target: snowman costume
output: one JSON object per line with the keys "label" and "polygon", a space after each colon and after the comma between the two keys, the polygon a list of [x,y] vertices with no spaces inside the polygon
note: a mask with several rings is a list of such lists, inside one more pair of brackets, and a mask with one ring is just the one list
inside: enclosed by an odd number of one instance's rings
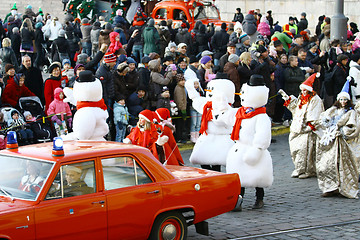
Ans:
{"label": "snowman costume", "polygon": [[230,80],[218,79],[214,79],[207,84],[206,97],[201,97],[194,87],[194,79],[188,79],[185,84],[186,89],[189,97],[192,101],[192,105],[195,110],[202,114],[201,127],[200,132],[201,134],[194,146],[192,153],[190,157],[190,162],[194,164],[207,165],[221,165],[225,166],[227,153],[234,143],[230,138],[232,127],[227,125],[223,122],[218,120],[219,115],[229,109],[234,100],[235,86]]}
{"label": "snowman costume", "polygon": [[64,140],[94,140],[105,141],[104,136],[110,131],[106,122],[108,115],[106,106],[102,97],[102,86],[100,80],[94,77],[91,71],[85,70],[79,74],[79,77],[74,84],[73,91],[73,95],[72,97],[70,91],[66,90],[67,98],[72,99],[72,98],[76,101],[77,111],[74,116],[73,123],[73,132],[65,136],[63,136]]}
{"label": "snowman costume", "polygon": [[228,126],[233,126],[233,130],[231,136],[235,143],[228,152],[226,162],[226,173],[239,173],[242,187],[255,187],[262,188],[271,186],[273,181],[273,171],[271,155],[267,149],[270,145],[271,141],[271,121],[267,114],[264,106],[267,102],[269,89],[265,85],[262,75],[252,75],[249,81],[242,86],[241,93],[241,101],[242,107],[235,109],[231,109],[221,117]]}

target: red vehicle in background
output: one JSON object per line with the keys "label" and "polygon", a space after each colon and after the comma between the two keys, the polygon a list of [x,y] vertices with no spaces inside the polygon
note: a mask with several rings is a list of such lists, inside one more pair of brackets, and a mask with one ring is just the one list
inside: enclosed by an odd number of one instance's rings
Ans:
{"label": "red vehicle in background", "polygon": [[217,7],[212,3],[199,0],[184,1],[178,0],[163,0],[155,5],[155,7],[152,12],[151,16],[155,21],[157,23],[163,20],[173,19],[173,26],[175,26],[178,22],[182,22],[182,20],[187,20],[190,24],[190,28],[189,30],[193,29],[196,21],[200,20],[203,24],[207,25],[212,22],[216,26],[220,26],[224,21],[227,25],[232,22],[221,20],[219,11]]}

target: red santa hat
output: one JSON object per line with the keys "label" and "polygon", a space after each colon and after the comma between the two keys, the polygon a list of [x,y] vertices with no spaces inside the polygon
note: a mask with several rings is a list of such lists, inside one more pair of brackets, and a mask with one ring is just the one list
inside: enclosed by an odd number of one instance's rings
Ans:
{"label": "red santa hat", "polygon": [[139,114],[139,118],[141,117],[145,119],[145,120],[149,122],[153,122],[154,117],[154,113],[150,110],[146,109],[142,111]]}
{"label": "red santa hat", "polygon": [[155,112],[157,116],[158,116],[160,120],[164,121],[165,120],[171,119],[170,112],[167,108],[160,108],[155,111]]}
{"label": "red santa hat", "polygon": [[313,84],[316,78],[320,77],[320,73],[315,73],[313,74],[299,86],[301,90],[304,89],[309,90],[307,91],[313,92]]}

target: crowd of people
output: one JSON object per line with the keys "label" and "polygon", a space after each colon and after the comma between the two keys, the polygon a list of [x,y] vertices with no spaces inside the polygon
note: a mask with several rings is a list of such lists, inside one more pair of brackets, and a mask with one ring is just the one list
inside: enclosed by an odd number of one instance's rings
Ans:
{"label": "crowd of people", "polygon": [[[200,96],[204,96],[209,82],[218,79],[228,79],[234,82],[236,93],[240,93],[242,85],[254,74],[262,75],[269,90],[269,100],[265,107],[273,125],[281,124],[291,126],[290,145],[296,168],[292,176],[302,178],[322,174],[323,169],[315,168],[315,158],[323,163],[325,154],[316,155],[317,148],[327,152],[326,147],[315,147],[318,141],[316,137],[317,122],[325,114],[330,119],[337,118],[336,138],[344,137],[336,143],[352,151],[344,142],[356,136],[357,130],[348,134],[340,128],[347,125],[344,115],[356,122],[357,116],[353,106],[360,100],[360,35],[356,23],[350,22],[346,41],[330,40],[330,17],[320,15],[314,33],[310,31],[305,11],[300,14],[300,20],[295,17],[289,17],[289,22],[282,26],[275,22],[271,10],[263,15],[259,9],[251,10],[246,14],[237,9],[232,23],[218,26],[197,21],[191,30],[190,23],[185,20],[174,25],[171,19],[156,23],[139,8],[132,22],[128,22],[122,15],[121,11],[108,23],[104,17],[94,15],[92,19],[74,17],[68,13],[62,24],[57,17],[41,11],[35,14],[29,4],[24,14],[17,13],[16,6],[0,25],[0,37],[2,45],[0,50],[1,70],[2,106],[10,106],[23,112],[19,103],[20,97],[37,96],[45,107],[43,115],[59,125],[64,123],[71,132],[72,117],[77,108],[63,101],[65,95],[62,88],[72,87],[82,71],[89,70],[102,82],[104,100],[110,116],[108,120],[110,131],[106,139],[122,142],[125,138],[129,142],[137,141],[133,134],[126,137],[129,132],[128,126],[136,127],[152,120],[147,110],[168,109],[174,120],[173,127],[176,142],[197,141],[201,124],[201,114],[192,107],[184,86],[187,79],[195,79],[195,88]],[[30,111],[24,122],[38,121]],[[235,95],[234,107],[241,107],[239,95]],[[347,95],[340,95],[345,84],[350,86]],[[41,70],[47,70],[50,75],[44,82]],[[310,77],[314,80],[309,86],[303,82]],[[37,136],[30,135],[26,137],[31,143]],[[57,134],[51,126],[51,136]],[[309,112],[315,109],[317,113],[313,116]],[[283,89],[284,97],[277,93]],[[12,126],[1,125],[4,130]],[[333,145],[332,152],[339,148]],[[355,152],[350,155],[357,159]],[[307,144],[297,144],[300,140]]]}

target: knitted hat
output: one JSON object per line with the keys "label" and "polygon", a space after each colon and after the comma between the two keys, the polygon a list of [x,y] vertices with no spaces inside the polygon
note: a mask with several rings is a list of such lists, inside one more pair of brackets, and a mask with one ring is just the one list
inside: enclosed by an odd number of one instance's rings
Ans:
{"label": "knitted hat", "polygon": [[8,63],[8,64],[5,65],[5,74],[7,72],[11,69],[15,69],[14,65]]}
{"label": "knitted hat", "polygon": [[58,33],[58,36],[61,37],[65,37],[65,31],[62,29],[60,29]]}
{"label": "knitted hat", "polygon": [[92,72],[93,71],[87,70],[83,71],[79,73],[79,78],[76,79],[77,82],[94,82],[95,80],[95,78]]}
{"label": "knitted hat", "polygon": [[139,118],[141,117],[145,119],[146,121],[151,122],[152,122],[153,118],[154,118],[153,116],[153,112],[150,110],[146,109],[142,111],[139,114]]}
{"label": "knitted hat", "polygon": [[105,29],[108,30],[112,30],[112,28],[113,28],[111,23],[106,23],[105,25]]}
{"label": "knitted hat", "polygon": [[85,65],[81,64],[77,64],[74,68],[74,75],[78,74],[76,73],[79,67],[84,67],[85,69]]}
{"label": "knitted hat", "polygon": [[344,85],[341,91],[337,96],[337,100],[338,100],[342,97],[346,98],[346,99],[350,100],[350,93],[349,95],[350,87],[350,83],[348,78]]}
{"label": "knitted hat", "polygon": [[36,29],[41,28],[42,28],[43,24],[42,22],[37,22],[35,25],[35,27]]}
{"label": "knitted hat", "polygon": [[237,29],[241,29],[242,31],[242,24],[240,22],[236,22],[234,28],[235,32]]}
{"label": "knitted hat", "polygon": [[50,75],[56,67],[57,69],[57,67],[61,69],[61,63],[59,62],[54,62],[50,65],[48,73],[49,71]]}
{"label": "knitted hat", "polygon": [[176,81],[178,82],[182,81],[186,81],[184,75],[184,74],[179,73],[175,75]]}
{"label": "knitted hat", "polygon": [[28,116],[29,116],[33,115],[30,113],[32,112],[26,111],[25,110],[23,114],[25,118]]}
{"label": "knitted hat", "polygon": [[175,42],[170,41],[168,45],[169,50],[172,46],[173,47],[177,48],[177,46]]}
{"label": "knitted hat", "polygon": [[107,52],[104,57],[104,61],[105,63],[109,63],[116,62],[117,59],[116,55],[110,52]]}
{"label": "knitted hat", "polygon": [[239,59],[240,59],[238,55],[234,54],[231,54],[230,56],[229,54],[228,61],[232,63],[237,63],[235,62],[239,61]]}
{"label": "knitted hat", "polygon": [[62,66],[64,66],[66,64],[70,64],[71,66],[71,62],[70,59],[65,58],[62,62]]}
{"label": "knitted hat", "polygon": [[9,16],[8,18],[8,22],[12,22],[16,20],[15,19],[14,16]]}
{"label": "knitted hat", "polygon": [[170,91],[169,90],[169,88],[167,86],[163,86],[162,88],[162,92]]}
{"label": "knitted hat", "polygon": [[214,53],[208,50],[206,50],[201,53],[201,57],[208,56],[214,55],[212,54]]}
{"label": "knitted hat", "polygon": [[243,34],[242,37],[241,35],[239,39],[242,44],[247,40],[250,40],[250,38],[247,34]]}
{"label": "knitted hat", "polygon": [[184,47],[187,47],[187,44],[183,43],[179,43],[178,45],[178,49],[180,49]]}
{"label": "knitted hat", "polygon": [[77,58],[77,63],[80,64],[86,64],[86,63],[88,56],[86,53],[82,53],[78,55]]}
{"label": "knitted hat", "polygon": [[201,64],[205,64],[212,60],[210,56],[205,56],[201,58],[200,62]]}
{"label": "knitted hat", "polygon": [[167,67],[170,68],[172,71],[176,71],[177,69],[177,68],[175,64],[171,64]]}
{"label": "knitted hat", "polygon": [[146,63],[150,63],[148,62],[152,59],[150,57],[146,56],[145,56],[141,59],[141,63],[145,64]]}
{"label": "knitted hat", "polygon": [[132,63],[136,64],[136,62],[133,58],[129,57],[127,57],[127,62],[128,64]]}
{"label": "knitted hat", "polygon": [[187,59],[185,58],[178,58],[177,63],[177,64],[181,64],[179,63],[183,62],[187,63]]}
{"label": "knitted hat", "polygon": [[308,79],[304,81],[299,87],[301,89],[305,89],[311,92],[313,92],[313,85],[316,78],[320,77],[320,73],[315,73],[313,74],[307,78]]}
{"label": "knitted hat", "polygon": [[155,110],[156,115],[160,118],[159,119],[163,121],[164,120],[166,120],[171,119],[170,112],[167,108],[159,108]]}
{"label": "knitted hat", "polygon": [[227,47],[236,47],[236,44],[231,41],[227,44]]}

